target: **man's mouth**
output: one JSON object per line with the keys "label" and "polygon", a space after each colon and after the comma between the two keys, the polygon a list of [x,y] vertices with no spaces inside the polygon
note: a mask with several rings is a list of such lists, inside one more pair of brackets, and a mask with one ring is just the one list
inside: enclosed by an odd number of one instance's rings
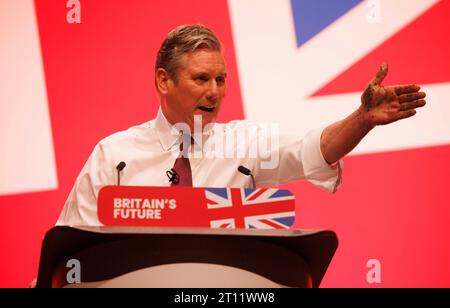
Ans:
{"label": "man's mouth", "polygon": [[197,108],[205,112],[214,112],[214,111],[216,107],[212,106],[201,106]]}

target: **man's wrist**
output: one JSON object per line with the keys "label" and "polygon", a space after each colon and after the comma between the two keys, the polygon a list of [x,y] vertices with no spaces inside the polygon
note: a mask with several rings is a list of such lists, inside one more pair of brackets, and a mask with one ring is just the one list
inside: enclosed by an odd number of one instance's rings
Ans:
{"label": "man's wrist", "polygon": [[372,130],[376,125],[371,122],[367,112],[364,109],[362,105],[355,111],[355,116],[357,120],[358,125],[363,131],[368,132]]}

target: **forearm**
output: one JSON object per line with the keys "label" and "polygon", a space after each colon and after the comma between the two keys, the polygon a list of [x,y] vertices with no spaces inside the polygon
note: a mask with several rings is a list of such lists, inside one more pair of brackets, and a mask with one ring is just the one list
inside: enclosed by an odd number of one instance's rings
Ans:
{"label": "forearm", "polygon": [[359,108],[346,118],[331,125],[325,128],[321,136],[320,145],[322,154],[327,162],[331,164],[336,162],[355,148],[358,144],[369,132],[374,127],[367,124],[364,120],[363,115],[363,111]]}

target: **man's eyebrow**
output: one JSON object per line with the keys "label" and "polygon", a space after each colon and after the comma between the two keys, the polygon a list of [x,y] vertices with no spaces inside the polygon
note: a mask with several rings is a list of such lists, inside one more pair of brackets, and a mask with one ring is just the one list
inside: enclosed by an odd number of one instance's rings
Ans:
{"label": "man's eyebrow", "polygon": [[[192,75],[197,76],[208,75],[212,75],[209,72],[201,70],[197,71],[193,71],[192,74]],[[227,77],[227,72],[222,72],[217,75],[220,76],[227,78],[225,77]]]}

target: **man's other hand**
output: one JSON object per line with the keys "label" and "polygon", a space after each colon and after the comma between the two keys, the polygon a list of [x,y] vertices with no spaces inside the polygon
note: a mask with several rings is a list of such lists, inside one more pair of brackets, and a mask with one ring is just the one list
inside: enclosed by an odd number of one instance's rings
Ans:
{"label": "man's other hand", "polygon": [[424,92],[419,92],[420,86],[412,84],[408,85],[388,86],[381,85],[388,72],[388,65],[383,63],[376,75],[372,80],[362,95],[361,100],[362,104],[360,108],[363,116],[364,123],[369,127],[373,127],[377,125],[383,125],[414,116],[417,113],[415,109],[425,106],[426,102],[424,99],[426,95]]}

